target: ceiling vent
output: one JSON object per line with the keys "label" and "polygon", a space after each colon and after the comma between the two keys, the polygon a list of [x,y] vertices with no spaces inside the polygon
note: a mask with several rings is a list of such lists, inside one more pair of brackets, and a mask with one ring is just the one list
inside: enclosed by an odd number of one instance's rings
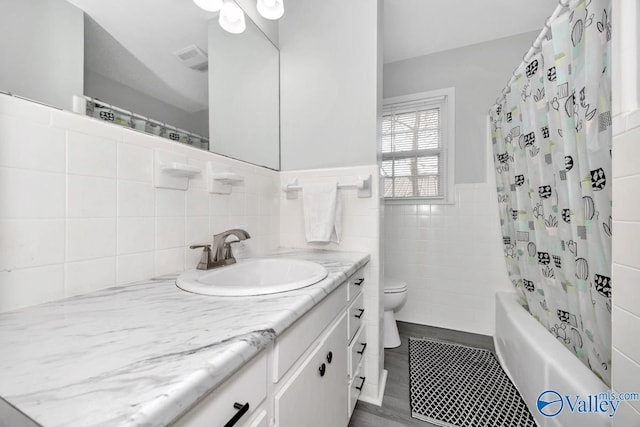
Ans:
{"label": "ceiling vent", "polygon": [[174,53],[186,67],[199,71],[208,71],[208,58],[207,53],[195,45],[191,45],[186,47],[174,52]]}

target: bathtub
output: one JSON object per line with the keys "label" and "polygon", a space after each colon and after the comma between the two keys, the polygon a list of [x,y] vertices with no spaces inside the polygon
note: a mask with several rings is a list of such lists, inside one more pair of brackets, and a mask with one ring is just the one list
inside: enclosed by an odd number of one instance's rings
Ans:
{"label": "bathtub", "polygon": [[502,366],[518,389],[539,427],[599,427],[611,426],[612,418],[601,413],[571,413],[566,402],[560,413],[553,417],[545,417],[537,410],[537,398],[544,390],[555,390],[562,395],[575,395],[586,396],[608,391],[609,387],[594,374],[539,323],[517,302],[516,294],[511,292],[497,292],[496,297],[496,324],[494,340],[495,349]]}

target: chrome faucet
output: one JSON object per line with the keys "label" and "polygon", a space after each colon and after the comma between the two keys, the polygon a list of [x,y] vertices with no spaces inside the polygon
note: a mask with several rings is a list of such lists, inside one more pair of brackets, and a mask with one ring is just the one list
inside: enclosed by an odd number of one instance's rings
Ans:
{"label": "chrome faucet", "polygon": [[[249,233],[244,230],[238,229],[231,229],[218,234],[214,235],[213,245],[196,245],[190,246],[191,249],[203,248],[202,257],[196,268],[202,270],[207,270],[233,264],[237,262],[233,255],[231,245],[250,238]],[[239,239],[229,242],[225,240],[232,235]],[[212,252],[212,247],[213,246],[213,255]]]}

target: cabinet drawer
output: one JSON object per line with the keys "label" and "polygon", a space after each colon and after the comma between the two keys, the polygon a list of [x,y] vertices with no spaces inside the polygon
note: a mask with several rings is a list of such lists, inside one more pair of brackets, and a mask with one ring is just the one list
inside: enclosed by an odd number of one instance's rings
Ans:
{"label": "cabinet drawer", "polygon": [[345,350],[344,335],[347,324],[346,317],[343,313],[319,346],[307,357],[303,363],[283,385],[281,389],[274,395],[275,424],[279,427],[346,427],[348,423],[347,415],[348,411],[347,356]]}
{"label": "cabinet drawer", "polygon": [[350,342],[359,328],[364,318],[364,294],[360,293],[352,303],[349,307],[348,312],[348,331],[347,342]]}
{"label": "cabinet drawer", "polygon": [[353,378],[360,363],[363,357],[367,347],[366,327],[362,326],[359,330],[349,346],[349,378]]}
{"label": "cabinet drawer", "polygon": [[237,425],[241,426],[243,421],[249,419],[253,413],[266,398],[267,390],[267,356],[263,353],[257,356],[238,372],[216,389],[182,417],[174,425],[180,427],[188,427],[223,426],[237,414],[242,406],[249,404],[248,409],[240,419]]}
{"label": "cabinet drawer", "polygon": [[366,379],[362,374],[364,370],[362,364],[358,368],[357,372],[353,378],[350,382],[349,391],[349,398],[348,415],[350,418],[352,414]]}
{"label": "cabinet drawer", "polygon": [[361,268],[349,278],[348,283],[348,293],[347,297],[349,302],[354,300],[360,293],[365,285],[364,268]]}
{"label": "cabinet drawer", "polygon": [[305,350],[317,339],[320,334],[342,310],[344,310],[347,292],[346,286],[342,285],[335,290],[314,308],[277,339],[274,349],[274,357],[273,382],[278,382],[282,377],[291,367]]}

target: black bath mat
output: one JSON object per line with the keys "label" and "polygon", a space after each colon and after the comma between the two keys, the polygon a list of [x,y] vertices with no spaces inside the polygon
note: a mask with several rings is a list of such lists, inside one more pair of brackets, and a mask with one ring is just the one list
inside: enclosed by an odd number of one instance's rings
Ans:
{"label": "black bath mat", "polygon": [[412,417],[438,425],[450,427],[534,427],[536,424],[517,390],[490,351],[472,347],[423,338],[409,338],[410,397],[411,411]]}

